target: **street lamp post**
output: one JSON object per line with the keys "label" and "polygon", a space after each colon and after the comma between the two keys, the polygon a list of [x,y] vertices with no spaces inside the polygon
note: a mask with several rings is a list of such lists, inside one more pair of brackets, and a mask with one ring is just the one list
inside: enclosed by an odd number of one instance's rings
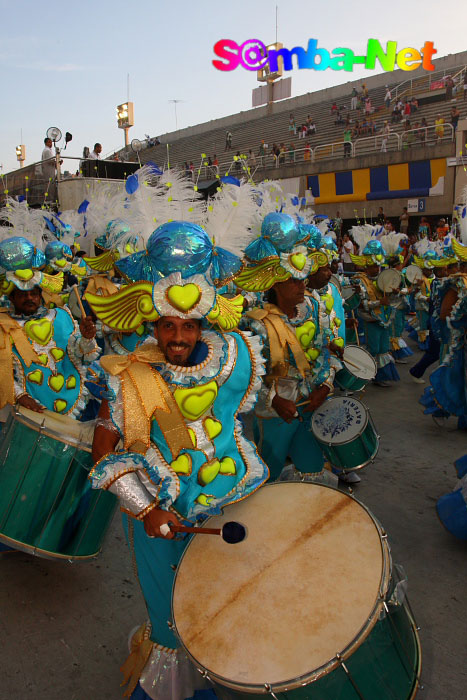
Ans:
{"label": "street lamp post", "polygon": [[125,146],[129,146],[129,130],[134,124],[134,104],[128,101],[128,102],[122,104],[117,106],[117,116],[118,128],[124,129],[124,140]]}

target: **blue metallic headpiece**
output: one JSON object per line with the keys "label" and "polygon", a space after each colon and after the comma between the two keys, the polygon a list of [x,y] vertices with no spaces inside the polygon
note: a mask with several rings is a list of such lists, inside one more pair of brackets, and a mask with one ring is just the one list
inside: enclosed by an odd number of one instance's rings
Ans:
{"label": "blue metallic headpiece", "polygon": [[0,267],[7,271],[12,271],[28,269],[38,269],[42,267],[46,264],[46,258],[43,252],[39,250],[29,241],[23,237],[11,237],[0,242]]}

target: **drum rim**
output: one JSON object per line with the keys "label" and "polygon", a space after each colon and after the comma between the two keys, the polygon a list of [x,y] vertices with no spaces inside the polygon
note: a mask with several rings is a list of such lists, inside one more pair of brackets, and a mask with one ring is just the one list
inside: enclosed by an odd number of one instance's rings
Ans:
{"label": "drum rim", "polygon": [[11,416],[20,423],[36,431],[45,436],[67,445],[78,448],[83,451],[91,453],[92,451],[92,445],[82,442],[78,439],[74,439],[68,436],[68,440],[64,438],[63,435],[50,428],[46,427],[44,422],[40,423],[36,423],[27,416],[23,414],[14,407],[12,407]]}
{"label": "drum rim", "polygon": [[[357,348],[365,353],[373,362],[375,370],[375,377],[377,372],[377,364],[373,356],[364,348],[358,345],[354,344],[347,344],[344,348],[342,362],[345,363],[345,350],[348,348]],[[369,379],[359,377],[353,373],[351,369],[345,364],[345,369],[355,378],[368,383],[375,378]],[[335,376],[337,377],[338,372]],[[341,371],[343,370],[338,370]]]}
{"label": "drum rim", "polygon": [[10,546],[19,551],[46,559],[52,560],[59,559],[71,561],[76,560],[83,560],[96,558],[102,550],[102,545],[94,554],[82,555],[68,555],[62,554],[36,547],[10,537],[0,532],[0,541]]}
{"label": "drum rim", "polygon": [[400,271],[393,268],[385,268],[387,269],[381,271],[378,275],[376,281],[378,287],[383,293],[387,293],[390,291],[388,290],[384,290],[379,284],[379,278],[383,275],[388,272],[395,273],[399,276],[399,289],[403,279],[403,277],[401,272]]}
{"label": "drum rim", "polygon": [[[336,399],[340,400],[352,398],[352,400],[356,401],[364,407],[366,416],[366,420],[361,432],[359,435],[361,435],[367,430],[368,424],[370,420],[373,428],[376,434],[377,434],[376,428],[371,418],[370,412],[368,407],[361,401],[351,396],[343,395],[345,396],[334,396],[330,397],[322,404]],[[314,414],[311,420],[311,428],[313,435],[317,441],[330,447],[335,446],[341,446],[349,444],[355,440],[355,438],[350,439],[343,442],[336,443],[331,441],[331,443],[321,438],[317,437],[313,429]]]}
{"label": "drum rim", "polygon": [[[324,665],[302,676],[272,684],[255,685],[238,683],[223,677],[208,669],[193,656],[185,645],[178,631],[174,613],[174,594],[179,571],[188,550],[196,535],[192,536],[183,552],[176,569],[172,586],[171,601],[171,614],[173,630],[186,654],[192,661],[200,674],[209,680],[213,680],[231,689],[259,694],[264,693],[265,689],[275,692],[284,692],[308,685],[333,671],[356,651],[367,638],[378,621],[380,613],[383,608],[392,577],[392,559],[387,534],[380,523],[367,507],[352,494],[342,491],[326,484],[317,484],[310,482],[275,482],[261,486],[261,489],[280,486],[284,483],[326,488],[336,491],[343,496],[351,499],[364,509],[372,521],[380,540],[382,560],[382,568],[378,595],[365,623],[351,642]],[[208,526],[210,520],[218,516],[209,516],[202,524]]]}
{"label": "drum rim", "polygon": [[369,420],[376,436],[376,445],[374,450],[369,458],[364,462],[359,465],[349,468],[341,467],[337,467],[346,473],[357,471],[365,467],[369,464],[373,462],[377,455],[379,451],[380,443],[380,436],[378,432],[370,414],[369,416]]}
{"label": "drum rim", "polygon": [[[345,302],[349,300],[355,296],[359,296],[358,290],[354,289],[352,285],[343,285],[342,288],[342,295],[343,299]],[[344,295],[345,291],[351,289],[353,293],[347,296]]]}

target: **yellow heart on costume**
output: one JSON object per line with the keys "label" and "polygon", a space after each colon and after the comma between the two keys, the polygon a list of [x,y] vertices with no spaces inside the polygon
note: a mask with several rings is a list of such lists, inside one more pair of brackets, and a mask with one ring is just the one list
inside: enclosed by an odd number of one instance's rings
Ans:
{"label": "yellow heart on costume", "polygon": [[202,487],[210,483],[216,478],[220,471],[221,465],[219,460],[215,459],[200,467],[198,474],[198,482]]}
{"label": "yellow heart on costume", "polygon": [[76,377],[73,375],[71,375],[67,378],[66,383],[66,388],[69,389],[74,389],[76,386]]}
{"label": "yellow heart on costume", "polygon": [[65,379],[63,375],[61,374],[56,374],[58,375],[53,375],[49,377],[48,381],[49,387],[53,389],[54,391],[58,393],[63,387],[65,383]]}
{"label": "yellow heart on costume", "polygon": [[201,291],[198,286],[192,283],[189,283],[183,286],[179,285],[174,285],[168,288],[167,295],[169,302],[172,306],[182,311],[187,312],[197,305],[201,297]]}
{"label": "yellow heart on costume", "polygon": [[57,399],[54,403],[54,411],[58,412],[59,413],[63,412],[66,408],[67,407],[67,403],[66,401],[61,399]]}
{"label": "yellow heart on costume", "polygon": [[211,501],[214,497],[213,495],[205,494],[202,493],[194,500],[198,503],[203,506],[208,507],[211,505]]}
{"label": "yellow heart on costume", "polygon": [[67,265],[67,261],[66,260],[62,258],[55,261],[55,263],[58,267],[63,268]]}
{"label": "yellow heart on costume", "polygon": [[59,348],[51,348],[50,352],[56,362],[60,361],[65,356],[65,352],[63,349]]}
{"label": "yellow heart on costume", "polygon": [[342,323],[340,318],[335,318],[334,321],[335,325],[339,328],[341,326],[341,322]]}
{"label": "yellow heart on costume", "polygon": [[43,373],[40,369],[36,369],[28,374],[27,377],[29,381],[36,384],[41,385],[43,380]]}
{"label": "yellow heart on costume", "polygon": [[53,325],[48,319],[44,318],[43,319],[31,320],[25,323],[24,329],[28,337],[32,340],[42,345],[47,345],[52,336],[53,330]]}
{"label": "yellow heart on costume", "polygon": [[217,397],[218,389],[216,382],[214,380],[206,384],[191,388],[177,388],[174,393],[174,397],[184,417],[191,421],[198,420],[212,405]]}
{"label": "yellow heart on costume", "polygon": [[178,474],[186,476],[190,475],[192,471],[192,457],[188,454],[185,453],[180,455],[177,459],[171,462],[171,468]]}
{"label": "yellow heart on costume", "polygon": [[195,448],[197,447],[197,437],[195,432],[192,428],[188,428],[188,432],[192,443]]}
{"label": "yellow heart on costume", "polygon": [[290,256],[290,261],[293,267],[294,267],[298,270],[303,270],[307,261],[307,256],[301,253],[297,253]]}
{"label": "yellow heart on costume", "polygon": [[342,348],[342,346],[343,348],[345,343],[343,338],[339,337],[338,337],[333,341],[335,345]]}
{"label": "yellow heart on costume", "polygon": [[41,364],[45,366],[47,366],[48,362],[48,358],[47,354],[43,353],[42,354],[38,354],[39,362]]}
{"label": "yellow heart on costume", "polygon": [[312,348],[305,353],[308,358],[312,361],[316,360],[320,353],[320,351],[319,350],[315,348]]}
{"label": "yellow heart on costume", "polygon": [[332,311],[334,304],[334,299],[332,295],[326,294],[323,297],[324,302],[325,300],[326,312],[329,313]]}
{"label": "yellow heart on costume", "polygon": [[296,329],[296,335],[302,348],[304,349],[308,348],[312,341],[315,335],[316,331],[316,324],[312,320],[308,320],[301,326]]}
{"label": "yellow heart on costume", "polygon": [[143,335],[145,331],[145,327],[144,324],[141,324],[135,331],[137,335],[141,336]]}
{"label": "yellow heart on costume", "polygon": [[230,457],[227,457],[221,460],[220,469],[220,474],[227,475],[236,475],[236,465],[235,460]]}
{"label": "yellow heart on costume", "polygon": [[33,277],[34,273],[31,269],[25,269],[23,270],[18,270],[15,272],[15,276],[19,279],[24,281],[28,281],[29,280]]}
{"label": "yellow heart on costume", "polygon": [[212,440],[220,434],[222,430],[222,425],[220,421],[208,417],[204,421],[204,426],[205,432],[209,439]]}

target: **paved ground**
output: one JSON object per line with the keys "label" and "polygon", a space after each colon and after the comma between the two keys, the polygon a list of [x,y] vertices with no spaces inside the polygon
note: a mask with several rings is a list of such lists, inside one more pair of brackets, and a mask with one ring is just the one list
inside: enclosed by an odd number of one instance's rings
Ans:
{"label": "paved ground", "polygon": [[[366,469],[356,494],[384,525],[390,534],[394,559],[404,565],[409,577],[410,599],[421,631],[424,691],[419,694],[420,700],[460,700],[467,695],[467,629],[465,611],[467,568],[467,546],[451,537],[439,523],[435,510],[436,499],[456,485],[452,461],[467,451],[467,434],[437,428],[429,417],[423,416],[417,400],[422,390],[408,379],[407,366],[400,366],[402,379],[397,387],[386,389],[370,388],[364,396],[382,437],[377,462]],[[121,698],[119,666],[127,655],[127,635],[131,628],[145,619],[144,603],[131,569],[130,561],[119,520],[115,518],[103,553],[95,562],[72,564],[43,560],[16,553],[0,557],[0,634],[2,641],[0,664],[0,700],[20,699],[49,700],[117,700]]]}

